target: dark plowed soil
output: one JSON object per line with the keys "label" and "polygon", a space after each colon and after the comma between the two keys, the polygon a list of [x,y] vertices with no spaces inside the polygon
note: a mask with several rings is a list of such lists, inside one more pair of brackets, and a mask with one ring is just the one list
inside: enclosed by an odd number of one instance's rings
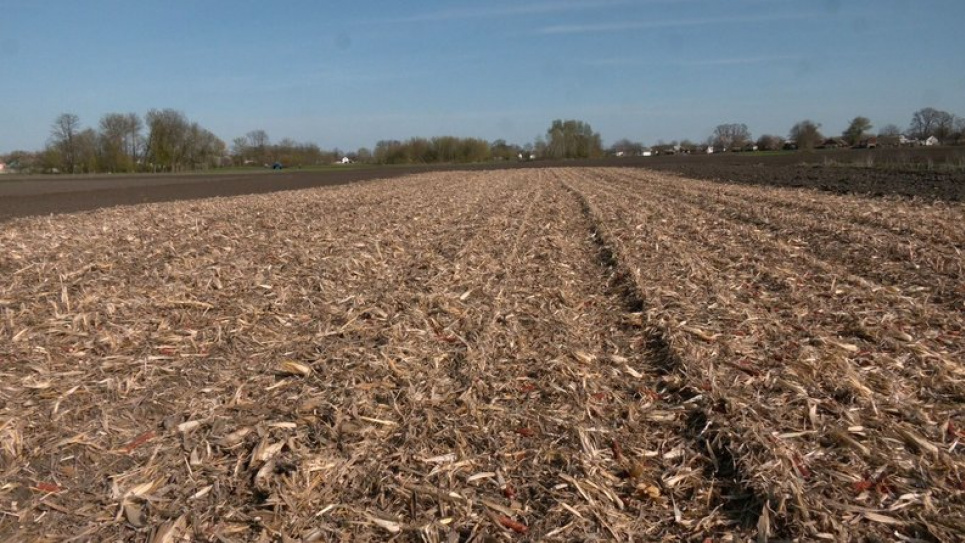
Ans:
{"label": "dark plowed soil", "polygon": [[0,179],[0,221],[29,216],[77,212],[121,205],[174,201],[272,192],[338,185],[362,181],[387,178],[418,172],[420,168],[374,168],[337,171],[309,171],[261,172],[237,174],[120,175],[23,177]]}
{"label": "dark plowed soil", "polygon": [[862,168],[850,166],[798,165],[770,165],[765,162],[740,164],[704,162],[690,158],[676,163],[662,162],[651,167],[664,171],[679,173],[686,177],[707,180],[715,180],[751,185],[801,187],[846,194],[866,194],[872,196],[896,195],[910,197],[918,197],[930,200],[957,201],[965,200],[965,173],[958,172],[921,171]]}
{"label": "dark plowed soil", "polygon": [[680,174],[690,178],[753,185],[813,188],[820,191],[876,196],[893,195],[924,198],[928,200],[965,201],[965,148],[957,147],[911,148],[866,150],[824,150],[767,155],[744,153],[732,153],[707,155],[642,157],[610,161],[634,167],[642,167]]}

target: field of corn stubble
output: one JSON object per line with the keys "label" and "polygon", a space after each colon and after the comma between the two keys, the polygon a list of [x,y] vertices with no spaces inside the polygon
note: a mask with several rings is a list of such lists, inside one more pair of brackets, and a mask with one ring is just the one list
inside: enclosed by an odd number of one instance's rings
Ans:
{"label": "field of corn stubble", "polygon": [[0,230],[0,541],[498,541],[502,540],[767,541],[957,541],[965,531],[965,277],[965,206],[908,199],[861,197],[711,183],[640,170],[565,168],[560,169],[437,173],[316,190],[109,209],[82,214],[13,220]]}

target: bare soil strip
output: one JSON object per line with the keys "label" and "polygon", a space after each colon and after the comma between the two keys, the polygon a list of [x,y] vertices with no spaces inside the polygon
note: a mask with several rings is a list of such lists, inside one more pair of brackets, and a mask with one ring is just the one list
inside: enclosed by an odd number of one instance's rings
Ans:
{"label": "bare soil strip", "polygon": [[564,169],[432,173],[353,186],[109,209],[91,213],[9,221],[0,234],[0,472],[0,539],[173,541],[366,540],[481,541],[487,538],[545,540],[744,540],[751,538],[955,540],[965,529],[965,474],[960,439],[965,438],[965,340],[961,326],[961,206],[910,201],[863,199],[714,184],[636,170]]}
{"label": "bare soil strip", "polygon": [[239,174],[160,174],[75,176],[1,176],[0,181],[0,223],[16,218],[52,214],[73,213],[123,205],[193,200],[334,186],[400,176],[419,172],[427,168],[409,167],[404,169],[386,168],[354,169],[327,171],[306,171],[292,170],[281,172],[262,171]]}

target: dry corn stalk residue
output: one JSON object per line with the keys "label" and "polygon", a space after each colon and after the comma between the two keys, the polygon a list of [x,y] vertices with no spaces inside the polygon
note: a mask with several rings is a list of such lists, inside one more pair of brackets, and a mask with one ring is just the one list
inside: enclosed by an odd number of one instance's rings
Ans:
{"label": "dry corn stalk residue", "polygon": [[955,540],[965,533],[965,353],[964,207],[897,198],[876,199],[705,182],[639,170],[566,168],[488,172],[433,173],[343,187],[110,209],[82,214],[13,220],[0,231],[0,540],[233,541],[744,540]]}

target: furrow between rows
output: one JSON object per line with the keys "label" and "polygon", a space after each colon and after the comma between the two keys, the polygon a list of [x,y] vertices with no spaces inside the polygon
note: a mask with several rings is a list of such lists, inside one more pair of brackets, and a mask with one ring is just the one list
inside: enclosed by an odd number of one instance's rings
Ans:
{"label": "furrow between rows", "polygon": [[[772,234],[773,238],[792,245],[795,255],[803,251],[850,273],[891,287],[906,290],[905,295],[925,303],[934,303],[959,313],[965,311],[965,292],[962,288],[965,266],[960,244],[936,242],[933,238],[941,230],[957,229],[960,220],[933,226],[932,234],[924,237],[864,226],[826,211],[824,215],[808,210],[768,207],[767,202],[746,195],[728,196],[706,185],[661,182],[659,178],[649,178],[628,172],[626,177],[619,177],[621,185],[630,189],[646,182],[654,195],[694,204],[722,219],[731,219]],[[825,210],[846,208],[841,197],[827,197],[836,204]]]}
{"label": "furrow between rows", "polygon": [[[617,289],[628,308],[634,311],[636,322],[641,331],[641,341],[637,344],[646,361],[647,380],[653,384],[653,392],[670,410],[683,410],[682,423],[673,428],[675,437],[683,442],[682,447],[699,458],[700,479],[705,488],[700,497],[714,513],[714,522],[696,522],[702,535],[726,533],[730,537],[742,533],[748,538],[760,527],[761,517],[767,498],[752,487],[736,463],[727,442],[708,432],[709,424],[706,414],[710,409],[704,390],[692,376],[694,368],[673,343],[665,323],[652,320],[652,303],[641,286],[640,270],[629,267],[630,261],[614,230],[605,218],[607,213],[581,184],[582,172],[561,171],[565,186],[580,202],[583,213],[591,225],[602,263],[612,271]],[[765,519],[765,530],[769,529]]]}
{"label": "furrow between rows", "polygon": [[[843,537],[855,531],[844,518],[860,517],[865,496],[851,501],[847,491],[869,478],[890,477],[893,485],[910,491],[929,487],[930,493],[957,504],[954,490],[962,466],[955,456],[930,456],[946,438],[943,420],[960,415],[954,404],[938,407],[912,401],[928,411],[907,412],[908,405],[890,401],[890,396],[905,386],[904,394],[919,395],[914,374],[897,366],[881,372],[848,354],[852,346],[837,338],[836,329],[822,329],[821,321],[782,311],[797,308],[818,314],[825,309],[809,298],[810,278],[798,293],[759,283],[760,274],[788,264],[756,253],[751,245],[742,246],[732,231],[657,190],[641,185],[636,193],[624,185],[611,186],[599,175],[584,175],[574,183],[596,209],[618,256],[632,273],[648,309],[648,323],[661,330],[687,384],[708,397],[703,412],[708,422],[707,433],[730,456],[748,483],[767,504],[760,519],[763,532],[771,522],[777,532]],[[882,500],[883,509],[867,508],[868,522],[858,525],[872,533],[879,528],[874,515],[895,515],[908,532],[937,536],[955,531],[926,501],[915,507],[888,501]],[[802,330],[788,327],[787,322],[807,324]],[[941,371],[941,360],[927,360]],[[839,504],[853,501],[852,510]],[[892,370],[903,377],[892,381]],[[890,303],[878,297],[875,304]],[[829,299],[832,306],[842,301]]]}
{"label": "furrow between rows", "polygon": [[[654,189],[652,199],[640,204],[642,210],[660,201],[674,201],[678,217],[688,217],[681,221],[671,221],[677,228],[674,238],[680,244],[695,242],[685,250],[700,254],[719,271],[732,267],[734,255],[743,255],[739,272],[753,279],[762,310],[783,319],[792,317],[792,308],[813,305],[816,297],[824,302],[809,314],[792,318],[797,330],[818,337],[836,337],[858,347],[872,363],[899,374],[901,382],[917,383],[921,385],[906,393],[920,396],[918,401],[946,408],[932,413],[930,418],[940,420],[949,418],[948,403],[957,404],[956,398],[965,397],[962,380],[965,375],[954,361],[965,352],[957,312],[919,301],[847,272],[837,265],[821,260],[809,252],[742,222],[721,217],[726,211],[720,209],[712,199],[676,198]],[[882,398],[882,403],[903,404],[904,400],[900,397]],[[895,364],[891,360],[910,358],[915,361],[914,365]],[[625,191],[620,190],[621,197],[627,198]]]}

